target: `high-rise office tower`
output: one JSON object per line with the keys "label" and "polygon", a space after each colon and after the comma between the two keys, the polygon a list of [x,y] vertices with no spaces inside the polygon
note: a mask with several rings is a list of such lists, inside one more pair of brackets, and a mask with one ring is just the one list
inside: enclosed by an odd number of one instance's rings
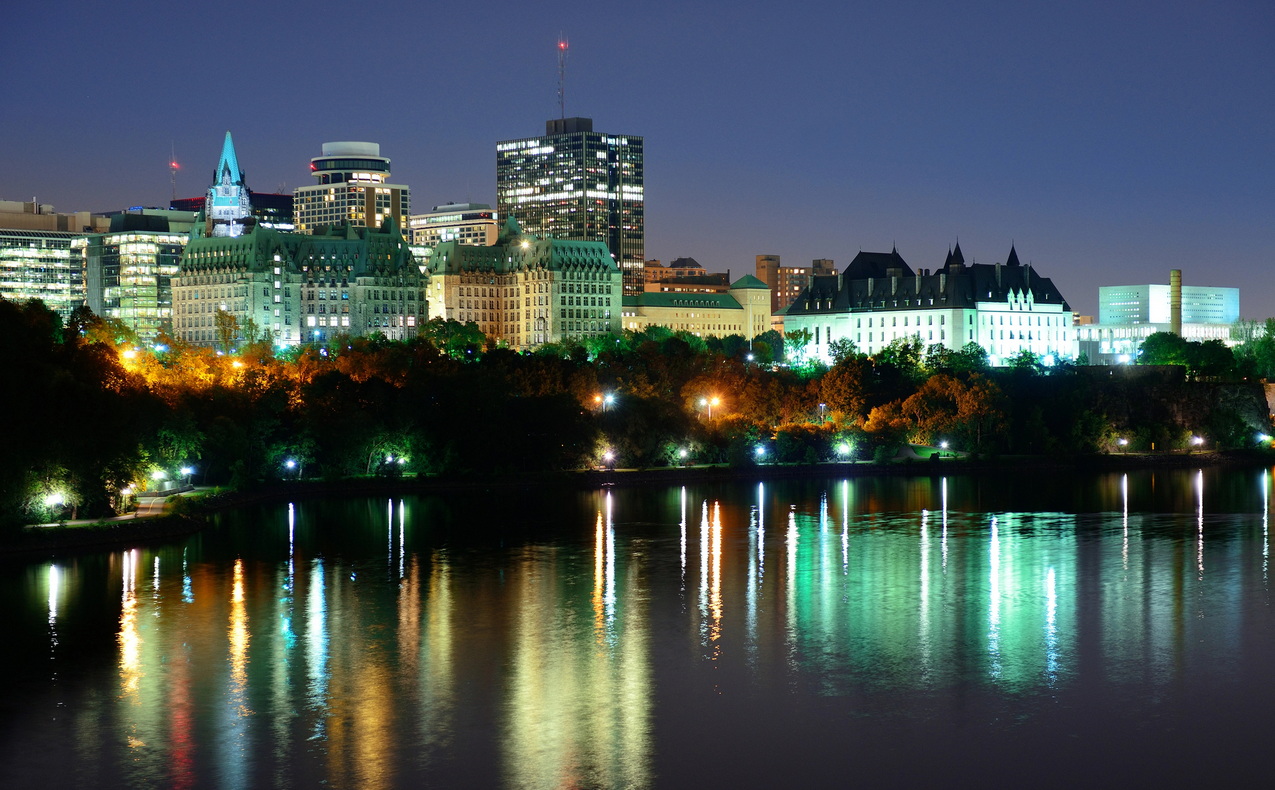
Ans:
{"label": "high-rise office tower", "polygon": [[317,181],[315,185],[297,188],[294,192],[294,214],[297,232],[314,233],[317,228],[344,223],[354,226],[380,228],[386,220],[393,218],[400,233],[406,232],[410,213],[410,189],[406,186],[387,183],[390,173],[390,159],[380,156],[380,144],[365,142],[329,142],[322,145],[322,155],[311,159],[311,171]]}
{"label": "high-rise office tower", "polygon": [[594,132],[592,118],[565,118],[547,121],[545,136],[504,141],[497,144],[497,211],[501,217],[515,217],[525,233],[565,240],[598,241],[605,243],[621,268],[625,293],[639,293],[643,290],[644,250],[644,158],[642,137]]}

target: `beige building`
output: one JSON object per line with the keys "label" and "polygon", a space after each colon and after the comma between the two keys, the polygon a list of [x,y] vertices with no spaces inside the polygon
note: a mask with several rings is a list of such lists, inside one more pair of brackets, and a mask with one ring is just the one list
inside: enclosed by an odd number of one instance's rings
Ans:
{"label": "beige building", "polygon": [[410,190],[407,186],[388,183],[390,172],[390,158],[380,156],[380,144],[365,142],[329,142],[322,145],[322,155],[311,159],[311,170],[317,184],[295,189],[293,207],[296,230],[303,233],[314,233],[321,227],[341,225],[381,228],[391,217],[399,230],[408,228],[410,209]]}
{"label": "beige building", "polygon": [[834,260],[828,259],[815,259],[810,267],[801,267],[783,266],[779,255],[756,255],[756,277],[771,289],[771,311],[773,315],[781,315],[780,311],[792,304],[799,294],[811,284],[814,276],[836,275]]}
{"label": "beige building", "polygon": [[440,243],[429,259],[428,316],[476,324],[484,334],[515,349],[526,350],[547,342],[587,339],[620,332],[622,272],[603,242],[550,239],[523,234],[515,218],[508,218],[495,245],[480,247],[465,245],[454,240]]}
{"label": "beige building", "polygon": [[725,337],[736,334],[750,339],[771,329],[770,292],[765,283],[750,275],[746,275],[731,285],[726,293],[692,293],[650,292],[624,298],[623,328],[627,330],[641,331],[650,326],[663,326],[675,331],[685,331],[700,337]]}
{"label": "beige building", "polygon": [[456,241],[463,245],[478,246],[491,246],[496,244],[499,233],[499,224],[496,211],[488,204],[460,203],[450,203],[435,207],[432,211],[422,214],[412,215],[409,221],[410,237],[413,245],[430,249],[445,241]]}

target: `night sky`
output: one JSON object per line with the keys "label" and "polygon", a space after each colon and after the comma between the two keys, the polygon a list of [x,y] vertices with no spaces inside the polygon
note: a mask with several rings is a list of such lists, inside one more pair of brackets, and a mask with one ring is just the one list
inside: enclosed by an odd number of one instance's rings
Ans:
{"label": "night sky", "polygon": [[1168,281],[1168,269],[1182,268],[1186,284],[1240,287],[1244,317],[1275,317],[1275,5],[1269,2],[929,3],[620,2],[104,3],[76,0],[58,3],[7,3],[0,26],[0,74],[5,75],[0,130],[0,199],[51,202],[59,212],[168,204],[170,146],[176,149],[179,197],[200,195],[211,179],[224,132],[231,130],[250,188],[267,193],[309,184],[308,163],[326,140],[376,141],[393,161],[393,181],[411,186],[415,212],[449,201],[495,202],[495,142],[543,133],[545,120],[558,115],[556,45],[560,33],[570,39],[565,114],[593,117],[596,129],[646,138],[647,258],[694,257],[711,270],[751,274],[756,253],[775,253],[793,265],[828,256],[844,267],[858,250],[898,250],[913,267],[936,268],[958,239],[968,262],[1003,262],[1012,242],[1084,314],[1096,313],[1098,286]]}

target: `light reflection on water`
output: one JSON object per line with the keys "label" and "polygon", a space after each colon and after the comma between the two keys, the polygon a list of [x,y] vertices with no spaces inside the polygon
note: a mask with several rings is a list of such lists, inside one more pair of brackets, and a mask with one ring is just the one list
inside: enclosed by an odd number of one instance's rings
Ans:
{"label": "light reflection on water", "polygon": [[[1039,732],[1045,742],[1058,711],[1082,711],[1098,724],[1149,717],[1170,762],[1189,699],[1200,688],[1270,701],[1275,685],[1252,672],[1275,640],[1269,598],[1269,472],[1189,472],[1103,476],[1075,482],[1102,510],[977,508],[987,493],[966,479],[841,480],[826,483],[603,491],[548,500],[541,528],[505,532],[472,501],[450,512],[421,497],[348,504],[296,503],[230,515],[223,535],[203,534],[180,546],[103,555],[107,562],[38,564],[14,595],[29,596],[42,615],[32,628],[44,645],[23,670],[24,705],[1,708],[7,739],[0,752],[24,776],[59,777],[90,785],[395,787],[422,781],[508,787],[655,787],[709,779],[699,745],[773,740],[767,761],[749,753],[717,778],[762,787],[794,770],[812,779],[845,768],[845,748],[786,763],[810,744],[838,737],[863,743],[901,726],[930,738],[982,731],[975,753]],[[102,580],[117,590],[113,656],[65,650],[63,641],[90,642],[94,631],[81,613]],[[63,743],[73,760],[41,759],[25,733],[46,747]],[[103,686],[100,670],[110,665],[116,680]],[[1220,480],[1229,493],[1220,500],[1209,489]],[[911,768],[877,782],[902,783]],[[1245,495],[1233,475],[1254,482]]]}

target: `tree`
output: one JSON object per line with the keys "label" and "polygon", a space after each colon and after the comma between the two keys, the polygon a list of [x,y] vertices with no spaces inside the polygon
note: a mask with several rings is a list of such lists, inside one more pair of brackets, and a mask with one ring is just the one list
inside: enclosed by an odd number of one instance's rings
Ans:
{"label": "tree", "polygon": [[1136,364],[1145,365],[1187,365],[1187,341],[1176,334],[1169,332],[1154,332],[1143,341]]}
{"label": "tree", "polygon": [[784,359],[794,365],[799,365],[804,359],[807,352],[807,348],[814,336],[809,329],[802,328],[786,332],[784,336]]}
{"label": "tree", "polygon": [[228,354],[233,351],[234,344],[239,334],[240,327],[237,317],[227,311],[218,309],[214,317],[214,334],[217,344],[222,352]]}

